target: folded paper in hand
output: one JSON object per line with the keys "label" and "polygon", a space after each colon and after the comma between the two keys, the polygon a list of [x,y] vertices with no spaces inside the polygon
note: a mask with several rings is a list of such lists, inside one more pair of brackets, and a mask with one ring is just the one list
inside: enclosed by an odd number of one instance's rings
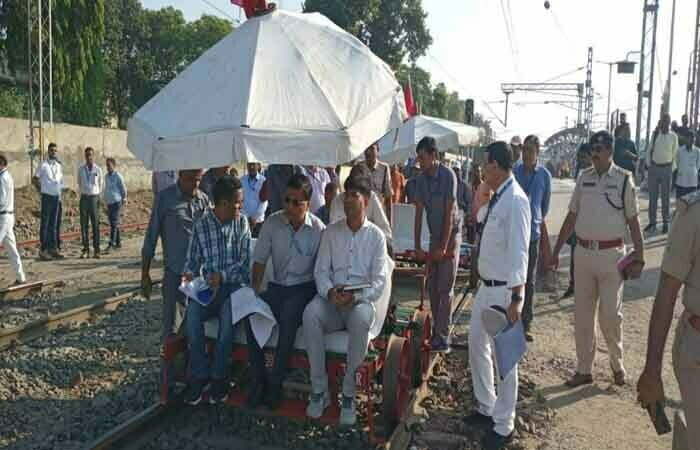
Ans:
{"label": "folded paper in hand", "polygon": [[179,290],[188,298],[196,301],[203,306],[208,306],[213,301],[214,297],[213,292],[206,281],[202,277],[198,277],[188,282],[183,281],[179,287]]}
{"label": "folded paper in hand", "polygon": [[233,292],[230,296],[233,326],[244,318],[249,317],[251,327],[256,340],[261,348],[267,343],[277,323],[275,318],[268,304],[256,295],[253,289],[249,287],[243,287]]}
{"label": "folded paper in hand", "polygon": [[494,337],[496,359],[498,370],[501,380],[505,379],[508,375],[523,357],[527,349],[523,325],[521,320],[507,326]]}
{"label": "folded paper in hand", "polygon": [[635,258],[634,253],[628,253],[628,254],[619,259],[617,263],[617,268],[622,278],[625,280],[629,279],[629,275],[627,273],[627,269],[634,261],[635,263]]}

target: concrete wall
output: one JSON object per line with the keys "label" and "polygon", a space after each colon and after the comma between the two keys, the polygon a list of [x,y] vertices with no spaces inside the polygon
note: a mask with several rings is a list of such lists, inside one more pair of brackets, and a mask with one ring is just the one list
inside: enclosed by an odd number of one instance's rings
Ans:
{"label": "concrete wall", "polygon": [[[146,170],[141,162],[133,156],[126,146],[127,132],[122,130],[94,128],[63,124],[55,124],[53,128],[45,127],[45,145],[52,141],[57,144],[59,158],[63,164],[66,187],[77,190],[76,174],[79,166],[84,163],[83,151],[88,145],[95,150],[96,162],[106,171],[105,158],[110,156],[116,158],[118,170],[124,178],[129,189],[151,189],[151,173]],[[24,120],[0,117],[0,151],[7,154],[9,161],[9,168],[13,176],[16,187],[24,186],[30,183],[30,159],[27,152],[28,140],[28,121]]]}

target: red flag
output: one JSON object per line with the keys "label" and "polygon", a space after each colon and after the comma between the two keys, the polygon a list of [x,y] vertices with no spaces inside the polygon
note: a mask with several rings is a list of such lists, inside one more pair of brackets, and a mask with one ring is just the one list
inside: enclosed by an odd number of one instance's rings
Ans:
{"label": "red flag", "polygon": [[240,7],[244,9],[247,19],[255,15],[256,11],[260,10],[264,11],[267,7],[266,0],[231,0],[231,3]]}
{"label": "red flag", "polygon": [[406,109],[409,117],[415,116],[417,113],[417,108],[414,100],[411,83],[410,74],[409,76],[408,83],[403,86],[404,97],[405,101]]}

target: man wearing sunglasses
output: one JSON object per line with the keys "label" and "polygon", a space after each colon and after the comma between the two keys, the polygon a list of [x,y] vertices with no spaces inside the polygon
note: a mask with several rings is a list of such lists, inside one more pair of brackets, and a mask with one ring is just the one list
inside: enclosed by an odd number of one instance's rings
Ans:
{"label": "man wearing sunglasses", "polygon": [[[264,355],[253,334],[250,322],[246,320],[247,339],[253,373],[253,383],[248,400],[248,407],[255,408],[263,402],[272,410],[278,407],[282,399],[282,384],[294,343],[297,330],[301,324],[304,308],[317,292],[314,280],[314,266],[323,231],[326,227],[321,220],[309,212],[310,202],[313,194],[311,180],[303,174],[293,174],[288,181],[284,200],[286,208],[269,216],[263,223],[253,256],[252,287],[270,307],[278,324],[278,338],[272,371],[266,374]],[[266,263],[272,257],[273,275],[265,292],[261,292]]]}
{"label": "man wearing sunglasses", "polygon": [[596,337],[595,316],[599,308],[599,323],[607,344],[615,384],[621,386],[626,383],[626,373],[623,363],[622,332],[622,298],[623,278],[618,269],[618,261],[625,256],[624,237],[629,227],[634,247],[633,262],[624,273],[630,278],[639,278],[644,265],[643,241],[638,218],[639,211],[633,175],[613,163],[613,138],[608,131],[599,131],[591,137],[593,167],[580,173],[569,207],[569,212],[562,226],[550,263],[553,268],[558,267],[559,251],[575,229],[577,241],[575,256],[575,335],[578,364],[576,373],[565,383],[570,387],[593,383],[592,372],[596,349]]}

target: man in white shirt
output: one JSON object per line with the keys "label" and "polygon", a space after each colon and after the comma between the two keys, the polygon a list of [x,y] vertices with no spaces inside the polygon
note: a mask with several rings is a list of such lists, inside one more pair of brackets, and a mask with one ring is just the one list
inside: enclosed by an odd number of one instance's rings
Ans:
{"label": "man in white shirt", "polygon": [[649,223],[644,229],[645,233],[656,231],[658,200],[661,193],[663,228],[663,233],[667,233],[670,219],[670,193],[672,181],[672,174],[675,169],[676,159],[678,148],[678,137],[670,128],[670,116],[667,112],[661,116],[658,127],[654,132],[651,142],[646,153],[646,164],[648,171],[649,209],[648,207]]}
{"label": "man in white shirt", "polygon": [[310,205],[310,209],[314,214],[320,208],[325,205],[325,186],[332,181],[327,171],[323,168],[316,166],[307,166],[303,168],[303,172],[310,180],[312,188],[312,193]]}
{"label": "man in white shirt", "polygon": [[485,181],[493,193],[490,202],[479,210],[478,217],[483,226],[478,263],[478,268],[482,283],[477,293],[469,329],[469,357],[477,406],[476,411],[464,420],[471,426],[489,426],[493,428],[485,435],[484,448],[488,450],[503,448],[511,440],[514,428],[516,402],[518,397],[518,374],[517,365],[507,374],[499,374],[501,379],[497,394],[494,385],[494,341],[487,331],[483,319],[484,310],[499,310],[505,313],[509,322],[514,323],[521,320],[524,290],[527,276],[531,221],[531,213],[528,198],[512,174],[512,153],[506,142],[495,142],[487,148],[487,163],[485,167]]}
{"label": "man in white shirt", "polygon": [[41,163],[33,179],[34,184],[41,191],[40,240],[41,244],[39,256],[40,260],[62,259],[63,255],[58,252],[59,227],[61,210],[60,199],[63,183],[62,165],[57,156],[57,146],[54,142],[48,145],[48,158]]}
{"label": "man in white shirt", "polygon": [[[370,195],[369,202],[366,211],[367,219],[378,227],[384,233],[387,244],[391,247],[392,243],[392,228],[378,195],[373,190]],[[337,195],[333,200],[331,206],[329,224],[346,219],[344,206],[345,194],[344,192]],[[357,164],[352,168],[348,178],[370,178],[370,173],[368,168],[363,164]]]}
{"label": "man in white shirt", "polygon": [[[307,416],[314,418],[320,418],[332,400],[329,395],[326,362],[325,338],[327,333],[347,329],[349,337],[346,370],[342,387],[342,403],[340,423],[345,426],[353,425],[356,421],[355,395],[356,391],[355,373],[365,359],[369,338],[369,331],[375,317],[375,303],[380,297],[388,280],[384,269],[388,256],[385,238],[381,230],[369,221],[366,214],[371,191],[370,177],[349,177],[345,183],[345,196],[344,205],[346,220],[336,222],[329,225],[323,235],[317,257],[314,273],[318,293],[305,310],[303,316],[303,332],[310,365],[312,391],[307,409]],[[367,283],[369,287],[356,290],[345,290],[345,288]]]}
{"label": "man in white shirt", "polygon": [[2,244],[6,252],[11,265],[15,273],[15,284],[23,284],[26,280],[19,252],[17,251],[15,235],[13,230],[15,218],[14,213],[14,186],[13,179],[7,167],[8,163],[7,157],[0,152],[0,244]]}
{"label": "man in white shirt", "polygon": [[248,219],[251,231],[252,237],[257,238],[264,220],[268,202],[260,200],[260,192],[266,179],[260,172],[261,168],[260,163],[250,162],[247,165],[248,174],[241,179],[244,197],[243,212]]}
{"label": "man in white shirt", "polygon": [[80,166],[77,177],[80,196],[79,206],[82,243],[83,249],[80,257],[85,258],[89,257],[89,233],[88,226],[91,224],[94,258],[100,258],[100,238],[98,214],[99,214],[99,200],[104,184],[104,176],[101,168],[94,163],[94,151],[92,147],[87,147],[84,152],[86,164]]}
{"label": "man in white shirt", "polygon": [[694,145],[695,139],[695,132],[689,131],[679,137],[681,145],[676,155],[676,170],[675,177],[676,196],[677,200],[684,196],[697,190],[698,188],[698,171],[700,171],[700,149]]}

